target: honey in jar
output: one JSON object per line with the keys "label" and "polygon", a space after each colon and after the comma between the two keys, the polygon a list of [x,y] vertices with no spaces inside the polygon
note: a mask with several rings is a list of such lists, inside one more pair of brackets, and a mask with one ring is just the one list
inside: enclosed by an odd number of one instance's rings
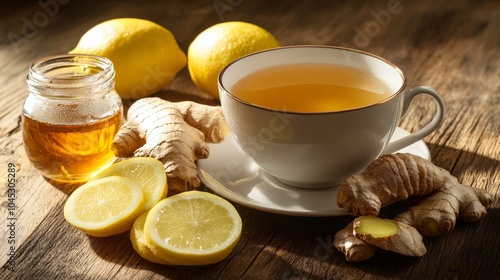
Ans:
{"label": "honey in jar", "polygon": [[60,55],[41,59],[30,66],[27,82],[29,93],[23,107],[23,139],[26,152],[33,165],[46,177],[55,181],[72,182],[84,182],[97,173],[111,164],[115,159],[111,146],[115,135],[123,122],[123,111],[121,99],[114,89],[114,72],[112,62],[102,57],[86,55]]}

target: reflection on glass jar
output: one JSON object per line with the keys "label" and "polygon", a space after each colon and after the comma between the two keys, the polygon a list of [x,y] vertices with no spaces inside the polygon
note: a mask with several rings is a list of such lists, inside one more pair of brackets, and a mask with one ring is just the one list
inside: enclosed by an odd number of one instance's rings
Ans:
{"label": "reflection on glass jar", "polygon": [[101,170],[107,167],[116,159],[111,149],[114,136],[122,124],[123,118],[123,109],[120,97],[114,89],[114,70],[111,61],[102,57],[86,55],[60,55],[41,59],[30,66],[27,81],[29,93],[23,107],[23,136],[26,153],[33,164],[45,177],[58,181],[71,182],[84,182]]}

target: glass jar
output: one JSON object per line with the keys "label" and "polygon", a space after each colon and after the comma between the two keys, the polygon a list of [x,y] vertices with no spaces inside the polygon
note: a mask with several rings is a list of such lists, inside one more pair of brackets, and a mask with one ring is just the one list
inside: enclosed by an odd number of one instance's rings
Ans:
{"label": "glass jar", "polygon": [[43,58],[35,62],[30,66],[27,78],[27,86],[29,93],[24,103],[22,118],[23,139],[26,152],[33,165],[46,177],[55,181],[70,182],[84,182],[97,173],[112,164],[115,159],[111,146],[115,135],[123,123],[123,106],[120,98],[114,89],[114,78],[115,74],[112,62],[104,57],[88,55],[60,55]]}

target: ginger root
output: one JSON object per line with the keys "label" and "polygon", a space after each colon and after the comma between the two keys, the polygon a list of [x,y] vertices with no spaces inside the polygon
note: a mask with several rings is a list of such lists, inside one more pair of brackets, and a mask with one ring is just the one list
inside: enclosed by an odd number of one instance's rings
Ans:
{"label": "ginger root", "polygon": [[[455,188],[460,185],[454,176],[451,175],[448,171],[433,164],[429,161],[417,156],[403,153],[386,155],[378,158],[363,171],[359,174],[351,176],[342,183],[339,189],[337,197],[337,202],[338,206],[343,208],[354,215],[378,215],[381,207],[389,202],[406,200],[410,197],[423,197],[443,188]],[[484,195],[486,197],[480,199],[487,204],[474,203],[474,210],[469,210],[482,213],[492,200],[491,196],[482,190],[476,189],[475,193]],[[479,200],[475,194],[472,199]],[[457,192],[462,192],[461,189]]]}
{"label": "ginger root", "polygon": [[[408,254],[415,251],[400,251],[407,245],[420,244],[422,236],[434,236],[448,232],[454,228],[457,218],[469,222],[477,221],[485,215],[489,206],[493,201],[492,196],[484,190],[459,184],[458,179],[445,170],[420,157],[409,154],[401,154],[385,155],[377,159],[361,173],[347,178],[339,188],[337,199],[337,204],[354,215],[359,216],[351,225],[346,227],[345,231],[349,232],[351,227],[355,237],[369,244],[388,250],[398,251],[400,253]],[[378,216],[381,207],[389,202],[404,200],[411,197],[417,197],[421,199],[417,204],[396,216],[393,222],[397,223],[402,233],[410,234],[407,237],[374,238],[373,234],[365,235],[359,225],[359,220],[364,221],[365,216]],[[378,231],[367,223],[365,230],[370,231]],[[419,247],[417,255],[425,253],[424,248]],[[342,247],[340,251],[350,258]],[[352,238],[344,236],[339,234],[339,238]],[[343,240],[335,240],[334,243],[341,243]],[[357,252],[349,252],[351,256]],[[374,227],[378,227],[378,221]],[[409,225],[410,229],[406,229]]]}
{"label": "ginger root", "polygon": [[120,129],[116,135],[112,147],[117,157],[148,156],[158,159],[163,162],[167,176],[169,191],[169,195],[198,188],[201,183],[198,176],[195,160],[207,158],[209,154],[209,148],[207,143],[218,143],[223,141],[229,130],[220,106],[209,106],[189,101],[179,102],[171,102],[156,98],[144,98],[137,101],[129,108],[127,115],[127,121]]}
{"label": "ginger root", "polygon": [[423,236],[435,236],[446,233],[452,230],[455,226],[457,218],[463,221],[469,222],[473,222],[477,221],[486,215],[488,206],[493,202],[492,196],[483,190],[471,187],[465,186],[459,183],[457,178],[451,176],[442,188],[421,200],[419,203],[411,207],[406,211],[396,216],[395,220],[414,226]]}
{"label": "ginger root", "polygon": [[366,260],[370,258],[374,255],[377,250],[377,247],[369,244],[362,240],[354,234],[353,225],[354,222],[351,222],[348,226],[341,230],[336,233],[333,243],[336,248],[345,255],[346,260],[353,262],[358,262]]}
{"label": "ginger root", "polygon": [[425,246],[423,243],[423,238],[415,228],[406,224],[396,221],[387,219],[383,219],[373,216],[359,216],[353,222],[353,231],[354,235],[369,244],[377,247],[383,249],[409,256],[423,256],[427,251]]}
{"label": "ginger root", "polygon": [[337,232],[333,242],[335,247],[344,254],[347,261],[358,262],[366,260],[372,257],[378,248],[384,249],[408,256],[423,256],[427,251],[423,241],[423,237],[415,228],[404,223],[393,220],[379,218],[375,216],[361,216],[356,218],[345,228]]}

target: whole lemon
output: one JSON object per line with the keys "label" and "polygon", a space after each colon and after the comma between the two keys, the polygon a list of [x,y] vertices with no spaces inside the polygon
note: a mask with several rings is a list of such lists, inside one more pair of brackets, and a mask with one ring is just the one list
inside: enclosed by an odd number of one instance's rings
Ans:
{"label": "whole lemon", "polygon": [[254,24],[243,22],[235,21],[220,23],[210,27],[199,34],[190,45],[188,51],[188,66],[189,72],[193,81],[200,89],[216,98],[219,96],[217,82],[218,76],[221,70],[228,64],[238,58],[253,52],[280,46],[280,45],[274,36],[264,29]]}
{"label": "whole lemon", "polygon": [[155,93],[170,83],[178,72],[186,66],[186,55],[179,47],[172,33],[165,28],[148,20],[133,18],[117,18],[100,23],[89,30],[83,35],[75,48],[68,53],[75,54],[89,54],[102,56],[112,60],[115,70],[115,89],[123,99],[138,99]]}

